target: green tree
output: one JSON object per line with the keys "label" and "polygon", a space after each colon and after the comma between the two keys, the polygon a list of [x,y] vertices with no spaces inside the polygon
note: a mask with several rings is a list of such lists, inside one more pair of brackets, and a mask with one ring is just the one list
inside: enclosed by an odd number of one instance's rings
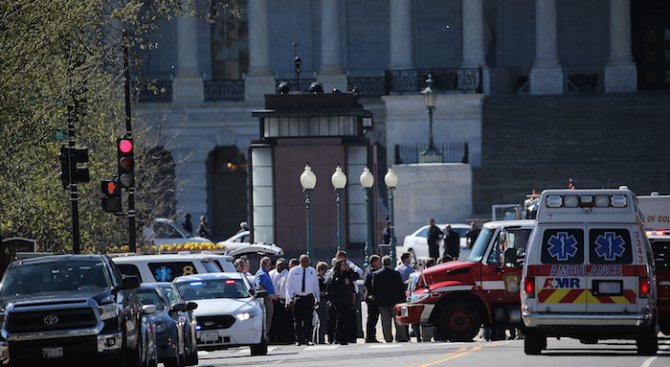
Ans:
{"label": "green tree", "polygon": [[[91,183],[80,185],[80,212],[81,244],[91,250],[103,251],[107,246],[126,242],[127,236],[127,220],[104,213],[100,208],[100,179],[111,177],[116,171],[115,140],[124,132],[123,47],[145,51],[156,47],[148,41],[161,20],[182,16],[197,16],[189,4],[183,4],[178,0],[51,0],[47,1],[3,0],[0,4],[0,86],[0,232],[4,238],[19,236],[37,239],[40,250],[67,252],[71,251],[69,194],[62,188],[59,178],[60,165],[57,156],[60,146],[68,142],[58,139],[58,131],[65,128],[68,109],[72,109],[77,133],[77,145],[88,147]],[[151,195],[139,195],[138,208],[150,208],[155,206]],[[131,65],[137,65],[141,60],[133,55]],[[152,157],[139,150],[135,157]],[[230,6],[235,2],[225,1],[219,5]],[[152,211],[143,209],[144,216],[150,216]],[[142,141],[140,133],[135,135],[136,141]],[[140,160],[136,163],[139,169],[144,163]]]}

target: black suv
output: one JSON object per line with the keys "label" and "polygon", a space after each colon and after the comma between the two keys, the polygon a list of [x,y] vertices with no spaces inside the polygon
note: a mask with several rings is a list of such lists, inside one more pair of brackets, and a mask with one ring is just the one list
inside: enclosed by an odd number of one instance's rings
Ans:
{"label": "black suv", "polygon": [[9,266],[0,284],[0,316],[2,323],[0,338],[2,364],[14,366],[36,366],[73,360],[86,361],[90,365],[104,363],[115,366],[142,366],[146,361],[148,340],[143,333],[142,306],[134,290],[141,284],[137,277],[123,277],[114,264],[105,255],[62,255],[16,261]]}

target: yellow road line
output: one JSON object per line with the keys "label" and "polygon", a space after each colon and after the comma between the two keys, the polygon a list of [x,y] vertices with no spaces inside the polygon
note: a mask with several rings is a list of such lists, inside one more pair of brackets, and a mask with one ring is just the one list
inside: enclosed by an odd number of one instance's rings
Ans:
{"label": "yellow road line", "polygon": [[432,366],[455,359],[459,358],[472,353],[480,350],[484,347],[494,347],[506,344],[511,341],[497,341],[487,345],[481,346],[476,346],[471,348],[463,347],[458,350],[436,358],[422,364],[418,367],[428,367]]}

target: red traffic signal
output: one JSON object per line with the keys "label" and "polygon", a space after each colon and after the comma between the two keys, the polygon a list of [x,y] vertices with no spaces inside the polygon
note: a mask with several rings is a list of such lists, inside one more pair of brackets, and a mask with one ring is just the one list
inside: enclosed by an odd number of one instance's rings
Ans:
{"label": "red traffic signal", "polygon": [[120,186],[117,180],[115,179],[111,180],[101,180],[101,190],[103,195],[102,200],[102,209],[107,212],[114,213],[122,212],[121,193]]}
{"label": "red traffic signal", "polygon": [[134,148],[133,139],[129,137],[124,137],[117,140],[117,147],[118,181],[122,187],[128,188],[134,186]]}

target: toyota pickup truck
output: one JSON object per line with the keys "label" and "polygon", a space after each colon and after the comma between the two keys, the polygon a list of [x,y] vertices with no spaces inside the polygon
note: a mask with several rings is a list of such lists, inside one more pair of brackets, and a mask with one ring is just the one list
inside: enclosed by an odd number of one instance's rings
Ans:
{"label": "toyota pickup truck", "polygon": [[133,366],[150,365],[155,355],[155,344],[148,333],[142,315],[155,311],[155,306],[142,306],[134,290],[141,285],[137,277],[123,277],[114,264],[105,255],[62,255],[15,261],[9,266],[0,283],[0,344],[2,365],[19,366],[43,366],[55,363],[61,364],[67,361],[75,361],[74,366],[86,360],[88,365]]}

